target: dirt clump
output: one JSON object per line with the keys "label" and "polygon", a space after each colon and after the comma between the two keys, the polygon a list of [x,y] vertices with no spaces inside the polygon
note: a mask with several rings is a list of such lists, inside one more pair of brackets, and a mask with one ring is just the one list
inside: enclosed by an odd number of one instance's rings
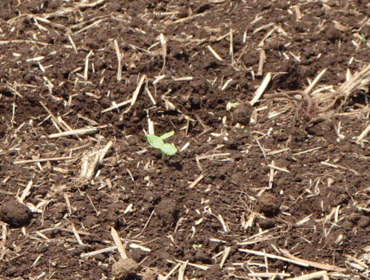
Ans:
{"label": "dirt clump", "polygon": [[272,218],[268,218],[266,219],[261,219],[258,223],[262,229],[268,229],[272,228],[276,226],[276,220]]}
{"label": "dirt clump", "polygon": [[276,195],[275,195],[271,193],[265,192],[258,199],[258,205],[259,211],[265,215],[265,216],[270,217],[276,216],[279,213],[280,209],[280,202]]}
{"label": "dirt clump", "polygon": [[156,273],[150,269],[146,269],[146,271],[142,273],[142,280],[157,280],[158,278]]}
{"label": "dirt clump", "polygon": [[132,259],[130,258],[124,259],[122,258],[120,259],[112,265],[112,272],[113,278],[114,276],[116,280],[125,280],[129,279],[134,276],[139,269],[140,268],[139,264]]}
{"label": "dirt clump", "polygon": [[169,198],[168,198],[161,200],[155,207],[155,211],[158,216],[161,220],[163,225],[174,225],[178,218],[179,211],[177,202],[173,199]]}
{"label": "dirt clump", "polygon": [[10,225],[10,227],[17,228],[25,226],[29,224],[31,220],[33,215],[29,208],[25,205],[21,203],[14,199],[12,199],[2,204],[0,208],[0,220]]}
{"label": "dirt clump", "polygon": [[232,120],[234,125],[238,123],[244,126],[249,124],[251,117],[252,114],[254,109],[253,108],[249,102],[244,102],[240,104],[239,104],[232,114]]}
{"label": "dirt clump", "polygon": [[220,267],[219,265],[212,265],[206,272],[204,275],[204,279],[208,280],[219,279],[223,279],[222,277],[224,276],[224,272]]}

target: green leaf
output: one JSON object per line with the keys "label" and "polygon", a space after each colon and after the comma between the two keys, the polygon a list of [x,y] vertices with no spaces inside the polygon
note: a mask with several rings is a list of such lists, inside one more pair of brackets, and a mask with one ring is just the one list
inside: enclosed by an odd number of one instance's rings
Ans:
{"label": "green leaf", "polygon": [[150,145],[155,148],[159,149],[163,149],[162,148],[164,144],[163,140],[159,137],[153,134],[149,134],[148,136],[147,134],[147,139]]}
{"label": "green leaf", "polygon": [[174,155],[177,152],[177,148],[172,144],[166,143],[160,148],[162,152],[170,156]]}
{"label": "green leaf", "polygon": [[160,136],[161,139],[164,140],[174,135],[176,133],[173,131],[169,132],[168,132]]}
{"label": "green leaf", "polygon": [[363,43],[367,43],[365,42],[367,41],[365,35],[363,34],[361,34],[361,38]]}

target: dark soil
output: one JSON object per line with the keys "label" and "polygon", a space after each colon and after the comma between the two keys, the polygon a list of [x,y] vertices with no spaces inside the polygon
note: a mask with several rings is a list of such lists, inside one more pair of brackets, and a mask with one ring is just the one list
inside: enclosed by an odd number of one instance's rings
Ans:
{"label": "dark soil", "polygon": [[[360,144],[355,140],[368,125],[368,87],[363,87],[342,106],[333,109],[331,116],[323,119],[319,107],[310,108],[304,95],[283,92],[305,90],[321,70],[328,69],[315,88],[333,92],[345,81],[347,71],[354,73],[370,63],[370,8],[367,1],[143,1],[98,0],[94,2],[1,0],[0,86],[0,218],[3,223],[0,246],[0,279],[113,279],[112,266],[121,258],[111,235],[112,227],[118,232],[130,260],[139,267],[121,275],[125,279],[162,279],[179,263],[178,269],[167,279],[177,279],[182,272],[187,279],[260,279],[256,273],[264,273],[273,280],[273,272],[286,279],[327,269],[329,279],[369,279],[370,191],[370,148],[367,135]],[[145,139],[152,121],[157,136],[173,130],[175,135],[165,140],[179,148],[176,154],[163,160],[160,152],[149,145]],[[331,267],[299,264],[257,254],[285,255],[282,249],[299,258]],[[268,72],[273,76],[264,94],[252,107],[249,103]],[[61,132],[96,127],[92,133],[68,136],[54,135]],[[95,167],[91,163],[111,140],[113,145]],[[122,78],[118,80],[117,45],[121,55]],[[92,178],[80,175],[84,167],[92,168]],[[21,204],[20,199],[28,184],[33,184]],[[266,55],[264,63],[260,63],[260,55]],[[248,253],[239,249],[253,250]]]}

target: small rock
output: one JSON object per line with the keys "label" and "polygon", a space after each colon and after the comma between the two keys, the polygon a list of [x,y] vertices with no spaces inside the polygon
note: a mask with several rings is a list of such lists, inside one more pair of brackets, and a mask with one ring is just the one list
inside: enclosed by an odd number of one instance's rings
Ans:
{"label": "small rock", "polygon": [[10,225],[10,227],[17,228],[25,226],[29,224],[32,218],[32,213],[29,208],[25,205],[20,203],[16,200],[13,199],[6,202],[0,207],[0,220]]}
{"label": "small rock", "polygon": [[117,280],[124,280],[129,279],[129,277],[133,275],[137,272],[139,268],[139,264],[132,259],[130,258],[125,259],[121,258],[120,260],[113,264],[112,269],[112,273],[113,277]]}

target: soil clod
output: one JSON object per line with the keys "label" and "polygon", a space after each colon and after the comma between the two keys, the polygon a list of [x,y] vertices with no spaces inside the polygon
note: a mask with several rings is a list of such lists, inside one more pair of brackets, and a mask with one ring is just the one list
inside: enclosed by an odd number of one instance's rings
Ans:
{"label": "soil clod", "polygon": [[272,228],[276,226],[276,220],[274,219],[269,218],[265,219],[261,219],[259,222],[260,227],[263,229],[268,229]]}
{"label": "soil clod", "polygon": [[254,109],[253,108],[248,102],[244,102],[244,103],[239,104],[235,110],[232,114],[233,125],[238,123],[241,125],[245,126],[249,124],[251,117],[252,114]]}
{"label": "soil clod", "polygon": [[178,211],[177,203],[175,200],[168,198],[169,199],[164,199],[160,201],[158,205],[156,205],[155,209],[156,213],[161,220],[163,225],[172,225],[177,221],[178,217],[179,209]]}
{"label": "soil clod", "polygon": [[280,206],[280,202],[279,200],[274,194],[270,193],[265,193],[260,197],[258,199],[258,204],[260,212],[264,214],[264,215],[268,217],[272,217],[278,214],[279,212]]}
{"label": "soil clod", "polygon": [[29,224],[32,218],[32,213],[28,207],[14,199],[13,199],[4,203],[0,208],[0,220],[9,224],[11,226],[9,227],[17,228],[25,226]]}
{"label": "soil clod", "polygon": [[126,280],[130,277],[134,275],[135,275],[139,268],[139,264],[132,259],[130,258],[125,259],[121,258],[117,262],[113,264],[112,268],[112,272],[113,278],[114,276],[116,280]]}

